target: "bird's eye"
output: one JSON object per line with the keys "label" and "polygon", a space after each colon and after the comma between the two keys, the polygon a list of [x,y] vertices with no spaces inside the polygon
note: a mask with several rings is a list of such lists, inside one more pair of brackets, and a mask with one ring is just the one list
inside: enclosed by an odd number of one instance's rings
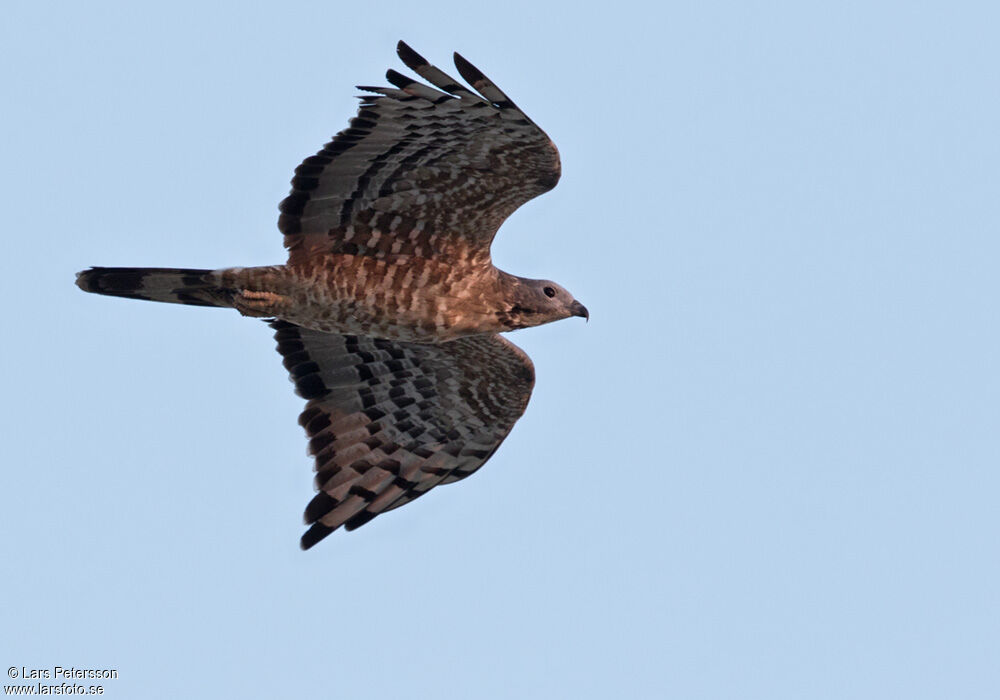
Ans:
{"label": "bird's eye", "polygon": [[551,287],[546,287],[542,290],[546,296],[550,298],[554,297],[556,295],[556,291]]}

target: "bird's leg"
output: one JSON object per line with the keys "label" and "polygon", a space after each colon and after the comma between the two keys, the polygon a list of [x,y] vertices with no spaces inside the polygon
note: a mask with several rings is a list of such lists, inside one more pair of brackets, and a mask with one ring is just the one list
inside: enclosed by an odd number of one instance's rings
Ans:
{"label": "bird's leg", "polygon": [[289,274],[284,266],[246,267],[227,268],[217,271],[220,287],[231,292],[232,305],[242,314],[251,317],[267,317],[278,316],[293,305],[293,299],[285,294],[292,291],[289,285]]}
{"label": "bird's leg", "polygon": [[250,317],[266,317],[279,316],[283,310],[290,307],[291,301],[288,297],[268,291],[261,291],[241,290],[234,297],[234,306],[242,315]]}

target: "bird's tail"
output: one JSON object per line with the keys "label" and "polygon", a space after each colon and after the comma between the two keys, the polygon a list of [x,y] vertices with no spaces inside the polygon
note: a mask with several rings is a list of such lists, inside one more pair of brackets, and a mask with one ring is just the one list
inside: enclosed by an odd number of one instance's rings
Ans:
{"label": "bird's tail", "polygon": [[84,291],[106,295],[171,303],[203,306],[232,307],[235,290],[224,288],[221,284],[221,277],[218,271],[195,269],[165,268],[93,267],[77,274],[76,284]]}

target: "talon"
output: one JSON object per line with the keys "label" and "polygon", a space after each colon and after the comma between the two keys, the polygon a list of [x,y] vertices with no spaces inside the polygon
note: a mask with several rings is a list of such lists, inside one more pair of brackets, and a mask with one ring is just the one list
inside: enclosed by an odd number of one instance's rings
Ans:
{"label": "talon", "polygon": [[265,317],[274,316],[284,307],[290,305],[287,297],[268,291],[241,290],[234,299],[234,306],[242,315],[252,317]]}

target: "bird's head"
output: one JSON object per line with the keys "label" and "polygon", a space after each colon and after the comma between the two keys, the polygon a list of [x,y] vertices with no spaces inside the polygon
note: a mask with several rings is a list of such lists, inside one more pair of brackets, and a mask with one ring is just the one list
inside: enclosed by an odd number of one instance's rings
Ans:
{"label": "bird's head", "polygon": [[519,328],[534,326],[576,316],[582,317],[589,320],[589,313],[584,305],[579,302],[564,288],[552,281],[517,278],[517,283],[513,287],[513,293],[507,298],[511,306],[505,311],[511,322],[512,327]]}

